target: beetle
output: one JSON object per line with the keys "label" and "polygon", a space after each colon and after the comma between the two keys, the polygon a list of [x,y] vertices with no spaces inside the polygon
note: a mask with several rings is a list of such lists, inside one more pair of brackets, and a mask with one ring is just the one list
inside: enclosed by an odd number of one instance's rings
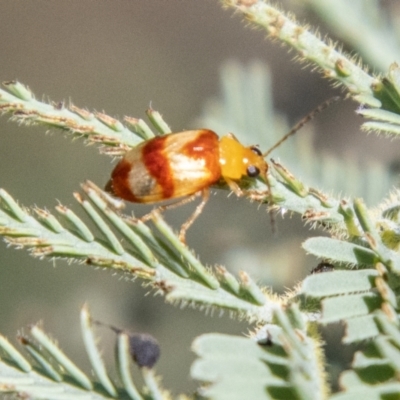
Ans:
{"label": "beetle", "polygon": [[192,200],[197,194],[202,194],[203,200],[196,208],[194,212],[182,226],[179,235],[180,241],[185,242],[185,233],[202,211],[208,199],[210,186],[224,181],[234,193],[239,196],[244,194],[238,183],[244,177],[256,178],[261,177],[268,186],[269,203],[273,201],[270,184],[267,177],[268,167],[265,157],[284,142],[289,136],[293,135],[318,113],[341,98],[336,96],[322,103],[302,119],[285,135],[266,152],[262,153],[257,146],[246,147],[237,140],[233,134],[228,134],[219,138],[216,133],[208,129],[190,130],[158,136],[143,142],[125,154],[121,161],[116,165],[106,186],[106,191],[129,202],[151,204],[167,200],[185,198],[180,202],[157,208],[161,210],[182,204]]}
{"label": "beetle", "polygon": [[237,183],[244,177],[255,178],[259,176],[267,181],[266,175],[268,170],[268,165],[258,147],[254,146],[245,147],[237,140],[233,134],[228,134],[219,138],[215,132],[207,129],[199,129],[167,134],[145,141],[126,153],[113,170],[111,178],[106,187],[107,191],[118,197],[131,202],[150,204],[172,199],[186,198],[201,193],[203,198],[190,218],[182,225],[179,237],[184,243],[186,231],[202,211],[208,199],[210,186],[224,181],[237,196],[244,194]]}

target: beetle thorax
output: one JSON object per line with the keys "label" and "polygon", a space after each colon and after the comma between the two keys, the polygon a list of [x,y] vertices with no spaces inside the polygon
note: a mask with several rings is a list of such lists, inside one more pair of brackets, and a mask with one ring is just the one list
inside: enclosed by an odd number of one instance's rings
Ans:
{"label": "beetle thorax", "polygon": [[261,176],[265,176],[268,167],[266,162],[260,153],[254,151],[254,148],[244,146],[232,135],[222,136],[219,144],[220,156],[221,176],[226,179],[239,180],[245,176],[249,176],[249,167],[255,167]]}

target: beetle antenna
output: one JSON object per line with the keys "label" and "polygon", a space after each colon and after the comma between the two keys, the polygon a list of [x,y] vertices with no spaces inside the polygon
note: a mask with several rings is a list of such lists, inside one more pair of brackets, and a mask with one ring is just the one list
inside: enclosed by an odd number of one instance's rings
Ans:
{"label": "beetle antenna", "polygon": [[325,101],[318,106],[308,114],[304,117],[286,134],[274,145],[266,152],[263,155],[264,159],[266,157],[274,150],[278,147],[291,136],[301,129],[304,125],[310,121],[319,113],[328,107],[335,102],[342,98],[339,96],[335,96]]}

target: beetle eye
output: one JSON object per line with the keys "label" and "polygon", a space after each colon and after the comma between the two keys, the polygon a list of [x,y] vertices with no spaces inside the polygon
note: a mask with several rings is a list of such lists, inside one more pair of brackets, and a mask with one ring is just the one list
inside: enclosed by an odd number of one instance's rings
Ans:
{"label": "beetle eye", "polygon": [[258,167],[251,165],[247,167],[247,175],[250,177],[257,177],[260,173],[260,169]]}
{"label": "beetle eye", "polygon": [[261,156],[262,156],[262,153],[258,147],[254,146],[253,146],[250,148],[256,155]]}

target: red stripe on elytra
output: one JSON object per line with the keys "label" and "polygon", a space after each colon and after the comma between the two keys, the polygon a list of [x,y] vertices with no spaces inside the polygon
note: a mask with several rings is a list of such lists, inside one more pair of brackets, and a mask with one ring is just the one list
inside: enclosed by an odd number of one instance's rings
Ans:
{"label": "red stripe on elytra", "polygon": [[132,192],[130,183],[129,178],[129,174],[132,167],[131,163],[122,159],[115,168],[112,173],[111,184],[113,192],[116,196],[128,201],[134,202],[138,202],[139,200]]}
{"label": "red stripe on elytra", "polygon": [[196,159],[201,159],[205,161],[205,166],[204,171],[207,171],[207,176],[210,184],[215,183],[221,178],[221,169],[219,161],[219,138],[212,130],[200,130],[195,139],[194,139],[183,146],[182,153],[191,158]]}
{"label": "red stripe on elytra", "polygon": [[175,188],[174,185],[174,178],[170,167],[168,158],[164,152],[165,144],[169,137],[170,136],[163,136],[151,140],[142,147],[142,159],[149,174],[155,179],[162,189],[162,198],[167,199],[173,197]]}

